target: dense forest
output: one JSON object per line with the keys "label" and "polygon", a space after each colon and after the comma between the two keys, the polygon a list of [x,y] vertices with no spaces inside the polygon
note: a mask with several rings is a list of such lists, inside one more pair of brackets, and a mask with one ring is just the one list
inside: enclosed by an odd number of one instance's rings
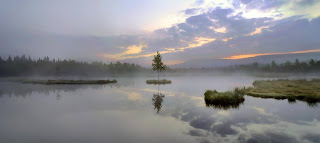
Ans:
{"label": "dense forest", "polygon": [[64,60],[49,59],[49,57],[40,58],[36,60],[32,60],[30,56],[28,58],[24,55],[20,56],[14,56],[13,59],[10,55],[6,60],[0,57],[0,76],[28,76],[32,75],[49,76],[67,76],[71,75],[82,76],[102,76],[109,75],[109,76],[117,74],[133,74],[139,72],[146,71],[147,69],[135,64],[123,63],[118,62],[112,63],[107,64],[102,62],[93,62],[91,63],[73,60],[68,60],[64,59]]}
{"label": "dense forest", "polygon": [[247,65],[245,65],[235,66],[234,69],[239,71],[251,71],[256,72],[254,71],[261,72],[282,72],[286,73],[291,72],[289,73],[296,72],[319,72],[320,70],[320,60],[318,61],[313,60],[315,59],[310,59],[309,61],[305,62],[301,62],[297,59],[293,62],[287,61],[284,63],[277,64],[274,60],[271,64],[263,64],[255,63]]}
{"label": "dense forest", "polygon": [[[30,76],[34,75],[45,76],[111,76],[125,74],[129,74],[133,75],[137,73],[143,74],[148,73],[152,73],[152,70],[147,68],[142,67],[136,64],[124,63],[117,62],[113,63],[112,62],[107,64],[102,62],[91,62],[91,63],[73,60],[48,59],[49,57],[40,58],[35,60],[30,57],[23,56],[14,56],[13,59],[10,55],[7,59],[0,58],[0,76],[4,77],[7,76]],[[214,68],[188,69],[173,69],[167,68],[166,72],[169,73],[201,72],[248,72],[252,73],[257,72],[287,73],[303,73],[320,72],[320,60],[318,61],[312,59],[306,62],[302,62],[297,59],[293,62],[288,61],[284,63],[279,63],[273,62],[269,64],[263,64],[255,63],[244,65],[239,65],[235,66]]]}
{"label": "dense forest", "polygon": [[256,62],[251,64],[239,65],[227,66],[223,67],[219,67],[205,68],[207,67],[199,68],[187,68],[189,69],[181,68],[171,69],[168,71],[173,72],[181,72],[179,73],[187,72],[211,73],[210,72],[222,73],[242,72],[247,73],[311,73],[320,72],[320,60],[318,61],[311,59],[308,61],[302,61],[302,62],[297,59],[295,61],[291,62],[292,61],[287,61],[283,63],[277,63],[273,61],[269,64],[260,64]]}

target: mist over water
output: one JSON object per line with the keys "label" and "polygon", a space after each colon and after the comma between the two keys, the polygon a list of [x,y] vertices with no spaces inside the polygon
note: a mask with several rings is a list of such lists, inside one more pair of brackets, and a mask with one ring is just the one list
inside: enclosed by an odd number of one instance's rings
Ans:
{"label": "mist over water", "polygon": [[[275,142],[319,142],[320,122],[320,110],[318,105],[309,107],[307,103],[298,101],[290,104],[287,100],[264,99],[245,96],[245,102],[236,108],[221,109],[206,106],[203,95],[207,89],[215,89],[219,91],[224,91],[243,86],[250,86],[254,80],[265,79],[275,79],[277,78],[258,77],[233,74],[229,75],[175,76],[167,76],[162,78],[170,79],[173,83],[165,85],[149,85],[144,82],[157,77],[116,77],[118,83],[107,85],[54,85],[24,84],[16,82],[7,82],[2,79],[0,83],[0,142],[25,142],[29,143],[44,142],[159,142],[191,142]],[[311,78],[301,76],[285,78]]]}

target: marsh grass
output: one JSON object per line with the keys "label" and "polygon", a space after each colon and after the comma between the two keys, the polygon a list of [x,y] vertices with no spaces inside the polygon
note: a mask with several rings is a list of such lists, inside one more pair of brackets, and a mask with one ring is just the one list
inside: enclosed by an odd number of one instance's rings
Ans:
{"label": "marsh grass", "polygon": [[287,99],[289,103],[293,103],[297,100],[306,101],[304,102],[312,103],[316,103],[320,102],[320,79],[307,80],[303,79],[291,80],[283,79],[279,79],[281,80],[260,80],[253,82],[253,87],[249,88],[245,91],[246,94],[250,96],[264,98],[285,99]]}
{"label": "marsh grass", "polygon": [[238,108],[240,104],[242,104],[244,101],[245,100],[243,96],[245,95],[245,88],[236,88],[232,91],[221,92],[217,92],[216,90],[208,90],[204,93],[204,97],[206,105],[206,106],[220,109],[224,109],[226,110],[232,108]]}
{"label": "marsh grass", "polygon": [[162,80],[147,80],[146,83],[149,84],[171,84],[171,81],[169,80],[164,79]]}
{"label": "marsh grass", "polygon": [[115,83],[118,81],[114,80],[21,80],[20,82],[24,83],[41,84],[102,84]]}

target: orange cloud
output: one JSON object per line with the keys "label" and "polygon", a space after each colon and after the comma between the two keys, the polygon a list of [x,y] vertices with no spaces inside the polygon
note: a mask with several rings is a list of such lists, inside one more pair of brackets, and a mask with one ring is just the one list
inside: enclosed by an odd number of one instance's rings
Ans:
{"label": "orange cloud", "polygon": [[315,50],[311,50],[299,51],[291,52],[275,53],[266,53],[256,54],[252,54],[236,55],[232,56],[223,58],[221,59],[239,59],[250,58],[259,56],[270,55],[275,55],[288,54],[292,54],[303,53],[307,53],[320,52],[320,49],[313,49]]}
{"label": "orange cloud", "polygon": [[179,48],[180,50],[178,51],[184,51],[184,49],[190,49],[202,46],[202,45],[212,42],[216,40],[215,38],[211,38],[199,37],[195,37],[194,39],[195,43],[192,43],[187,46],[189,47],[183,47]]}
{"label": "orange cloud", "polygon": [[251,35],[251,36],[256,34],[260,34],[262,31],[262,29],[269,28],[269,26],[264,26],[262,27],[256,28],[255,31],[250,33],[249,35]]}
{"label": "orange cloud", "polygon": [[208,28],[216,32],[221,33],[226,33],[227,30],[226,27],[217,28],[211,27]]}
{"label": "orange cloud", "polygon": [[172,60],[170,61],[164,61],[164,64],[169,65],[173,65],[177,64],[184,63],[184,61],[176,60]]}
{"label": "orange cloud", "polygon": [[141,49],[148,46],[145,44],[141,44],[139,45],[133,45],[128,47],[127,50],[128,51],[125,51],[124,55],[135,54],[137,54],[141,52],[143,50]]}
{"label": "orange cloud", "polygon": [[228,38],[222,39],[222,41],[227,42],[227,41],[232,39],[232,37]]}
{"label": "orange cloud", "polygon": [[[146,48],[149,46],[145,44],[141,44],[139,45],[133,45],[126,48],[127,49],[125,52],[114,54],[98,54],[99,57],[106,58],[116,60],[120,60],[127,59],[145,57],[150,57],[155,55],[157,53],[155,52],[151,53],[142,55],[133,55],[136,54],[140,54],[138,53],[142,52],[142,48]],[[171,53],[180,52],[185,50],[186,49],[190,49],[198,47],[211,42],[215,41],[217,39],[211,38],[199,37],[195,37],[194,40],[194,42],[187,45],[189,46],[185,47],[182,47],[177,49],[173,48],[165,48],[165,50],[163,51],[159,51],[160,54]],[[175,64],[179,63],[178,62],[182,63],[184,61],[176,61]],[[173,61],[172,64],[174,64]],[[170,65],[170,64],[171,63],[167,64]]]}
{"label": "orange cloud", "polygon": [[[132,45],[126,48],[126,51],[120,53],[114,54],[99,54],[98,56],[105,58],[113,59],[118,60],[127,59],[129,57],[134,57],[136,56],[131,56],[129,55],[136,54],[140,54],[138,53],[142,52],[142,48],[146,48],[149,46],[146,44],[140,44],[138,45]],[[125,47],[121,47],[119,48],[123,48]]]}

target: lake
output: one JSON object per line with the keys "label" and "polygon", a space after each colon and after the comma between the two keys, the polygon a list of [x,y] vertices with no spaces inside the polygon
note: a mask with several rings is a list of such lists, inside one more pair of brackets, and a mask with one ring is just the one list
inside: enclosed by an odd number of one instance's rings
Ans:
{"label": "lake", "polygon": [[204,92],[208,89],[215,89],[219,91],[227,91],[239,86],[250,86],[254,80],[267,78],[237,75],[223,76],[186,76],[164,77],[171,80],[173,84],[165,85],[148,85],[144,82],[148,79],[155,79],[155,77],[117,77],[118,83],[107,85],[51,85],[25,84],[13,82],[0,82],[0,143],[47,143],[54,142],[85,143],[90,142],[101,143],[109,142],[154,143],[167,143],[172,142],[185,143],[234,142],[277,142],[281,143],[288,142],[320,142],[320,108],[316,105],[310,105],[304,102],[298,101],[290,104],[287,100],[264,99],[245,96],[245,102],[236,108],[223,109],[211,107],[207,107],[203,98]]}

